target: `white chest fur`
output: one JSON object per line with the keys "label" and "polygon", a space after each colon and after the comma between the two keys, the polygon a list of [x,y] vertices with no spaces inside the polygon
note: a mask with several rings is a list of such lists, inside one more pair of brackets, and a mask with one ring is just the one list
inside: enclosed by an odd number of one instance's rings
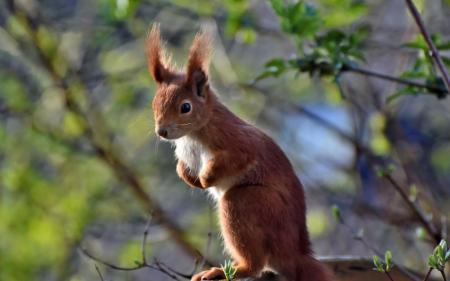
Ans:
{"label": "white chest fur", "polygon": [[[212,157],[212,153],[204,146],[199,142],[187,136],[185,136],[174,141],[176,146],[175,153],[177,159],[184,161],[190,169],[192,175],[195,176],[199,176],[199,175],[206,164]],[[217,200],[220,199],[227,189],[225,186],[209,187],[208,190],[213,197]]]}
{"label": "white chest fur", "polygon": [[175,152],[177,159],[184,161],[190,169],[192,174],[198,176],[201,170],[207,162],[211,158],[211,154],[202,144],[195,140],[186,136],[175,140],[176,147]]}

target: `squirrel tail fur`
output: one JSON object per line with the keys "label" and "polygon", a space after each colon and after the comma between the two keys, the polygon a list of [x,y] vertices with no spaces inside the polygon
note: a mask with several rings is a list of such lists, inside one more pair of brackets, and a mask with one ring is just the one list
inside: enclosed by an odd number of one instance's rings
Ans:
{"label": "squirrel tail fur", "polygon": [[300,257],[296,261],[296,265],[289,268],[282,269],[280,273],[287,278],[285,280],[294,281],[335,281],[334,277],[330,270],[324,265],[313,257],[311,256],[305,255]]}

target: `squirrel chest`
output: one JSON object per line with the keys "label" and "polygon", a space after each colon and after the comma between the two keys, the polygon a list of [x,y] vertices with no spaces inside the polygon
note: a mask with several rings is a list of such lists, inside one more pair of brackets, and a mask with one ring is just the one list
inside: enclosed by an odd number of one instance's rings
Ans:
{"label": "squirrel chest", "polygon": [[198,176],[200,172],[203,167],[212,157],[211,152],[199,142],[195,140],[188,136],[185,136],[175,140],[176,149],[175,150],[175,154],[177,158],[185,162],[190,169],[192,175]]}
{"label": "squirrel chest", "polygon": [[[184,136],[174,141],[176,147],[175,152],[176,157],[186,163],[189,168],[192,175],[198,177],[203,168],[206,164],[212,157],[211,151],[199,142],[196,140],[188,136]],[[225,192],[229,187],[231,185],[224,183],[228,181],[222,181],[224,182],[214,187],[209,187],[208,190],[215,200],[219,200]]]}

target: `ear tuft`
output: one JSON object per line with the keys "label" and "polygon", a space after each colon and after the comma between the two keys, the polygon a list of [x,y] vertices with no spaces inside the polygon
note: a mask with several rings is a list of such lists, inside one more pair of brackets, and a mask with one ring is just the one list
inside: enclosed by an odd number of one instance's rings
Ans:
{"label": "ear tuft", "polygon": [[162,45],[160,34],[160,23],[154,23],[147,37],[146,42],[146,48],[148,68],[150,73],[155,81],[159,83],[162,83],[171,79],[172,74],[165,58],[164,51]]}
{"label": "ear tuft", "polygon": [[210,35],[205,31],[197,33],[190,49],[188,62],[187,65],[187,82],[195,87],[198,95],[200,95],[203,88],[207,81],[208,72],[209,64],[212,48],[212,40]]}

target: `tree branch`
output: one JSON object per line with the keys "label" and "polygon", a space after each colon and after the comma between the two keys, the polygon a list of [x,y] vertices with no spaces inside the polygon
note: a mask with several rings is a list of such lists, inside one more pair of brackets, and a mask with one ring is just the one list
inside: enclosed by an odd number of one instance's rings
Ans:
{"label": "tree branch", "polygon": [[[139,270],[144,268],[148,268],[159,271],[173,279],[179,281],[178,276],[186,279],[190,279],[192,275],[184,274],[179,272],[160,262],[155,259],[153,264],[148,263],[146,255],[146,247],[149,230],[151,223],[152,219],[149,219],[144,230],[141,247],[141,261],[136,261],[136,266],[129,267],[125,267],[119,266],[96,257],[84,248],[80,247],[80,251],[86,256],[91,259],[105,266],[115,270],[122,271],[134,271]],[[101,277],[101,274],[96,265],[96,269]]]}
{"label": "tree branch", "polygon": [[391,174],[386,174],[384,177],[394,188],[408,206],[410,210],[414,213],[416,217],[425,229],[429,235],[433,238],[437,245],[442,239],[440,231],[437,231],[434,225],[428,220],[420,207],[416,203],[409,199],[409,196],[396,180],[393,178]]}
{"label": "tree branch", "polygon": [[442,98],[446,97],[449,93],[447,89],[436,86],[429,85],[415,81],[397,77],[388,75],[357,67],[349,65],[345,65],[342,69],[343,72],[347,71],[348,72],[352,72],[389,81],[401,84],[425,89],[431,93],[435,94],[438,98]]}
{"label": "tree branch", "polygon": [[417,25],[429,48],[430,52],[442,74],[445,85],[448,93],[450,93],[450,78],[447,70],[440,55],[438,50],[434,44],[429,33],[426,28],[424,23],[415,5],[412,0],[405,0],[408,7]]}

